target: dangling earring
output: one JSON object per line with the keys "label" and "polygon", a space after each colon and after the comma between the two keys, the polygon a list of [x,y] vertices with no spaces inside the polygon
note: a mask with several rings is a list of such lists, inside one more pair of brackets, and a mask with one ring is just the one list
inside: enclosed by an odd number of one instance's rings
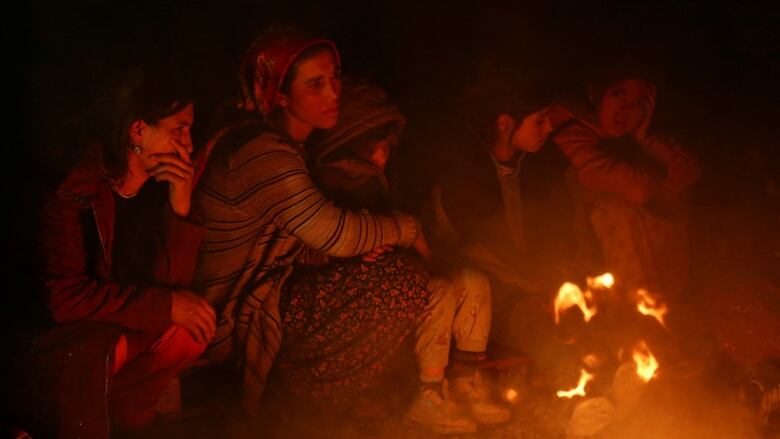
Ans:
{"label": "dangling earring", "polygon": [[140,141],[139,142],[131,146],[131,150],[135,153],[141,155],[144,150],[144,149]]}

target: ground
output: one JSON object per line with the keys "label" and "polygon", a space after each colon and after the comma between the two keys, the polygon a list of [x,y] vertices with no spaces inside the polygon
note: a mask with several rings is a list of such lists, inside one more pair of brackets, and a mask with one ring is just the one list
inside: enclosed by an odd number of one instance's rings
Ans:
{"label": "ground", "polygon": [[[780,432],[763,427],[756,405],[744,392],[746,382],[753,378],[778,383],[780,370],[770,363],[768,372],[756,372],[755,364],[771,346],[771,334],[778,334],[776,324],[780,294],[778,283],[778,227],[776,214],[771,205],[746,200],[742,203],[706,203],[706,195],[696,206],[692,230],[694,261],[689,295],[673,305],[669,318],[669,330],[647,335],[664,352],[659,352],[661,367],[653,380],[643,387],[637,403],[620,416],[602,413],[578,418],[581,426],[596,426],[600,419],[608,425],[589,437],[605,439],[778,438]],[[357,402],[347,410],[315,411],[304,404],[291,402],[268,393],[260,419],[248,419],[237,410],[233,398],[212,372],[195,371],[183,378],[184,419],[163,421],[144,433],[144,437],[193,438],[229,437],[234,438],[428,438],[439,436],[405,418],[404,413],[415,390],[413,364],[398,369],[378,398]],[[589,389],[589,397],[564,400],[554,397],[555,389],[537,380],[522,361],[513,368],[489,371],[498,387],[514,384],[520,391],[519,401],[511,407],[512,419],[503,425],[480,427],[476,434],[458,436],[470,438],[566,438],[575,409],[590,398],[607,397],[614,404],[616,392],[612,386],[613,369],[608,367]],[[613,322],[593,331],[593,337],[607,344],[631,331]],[[731,297],[750,298],[747,305],[716,314],[718,297],[730,304]]]}

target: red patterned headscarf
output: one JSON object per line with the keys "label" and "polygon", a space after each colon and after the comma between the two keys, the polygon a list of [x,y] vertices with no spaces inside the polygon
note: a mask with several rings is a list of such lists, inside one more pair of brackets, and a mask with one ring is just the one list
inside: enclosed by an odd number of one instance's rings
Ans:
{"label": "red patterned headscarf", "polygon": [[244,109],[249,111],[258,110],[265,119],[276,107],[278,96],[285,77],[290,68],[299,55],[309,47],[322,44],[330,47],[336,59],[337,64],[340,64],[340,55],[334,43],[326,39],[309,39],[297,31],[289,30],[282,30],[268,31],[258,37],[251,45],[245,54],[241,65],[240,78],[243,96]]}

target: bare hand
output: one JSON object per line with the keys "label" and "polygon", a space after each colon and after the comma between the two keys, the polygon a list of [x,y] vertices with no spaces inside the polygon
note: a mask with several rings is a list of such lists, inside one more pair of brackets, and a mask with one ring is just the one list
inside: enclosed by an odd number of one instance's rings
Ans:
{"label": "bare hand", "polygon": [[413,243],[412,242],[412,247],[425,259],[429,259],[431,256],[431,252],[426,239],[423,232],[421,228],[417,230],[417,234]]}
{"label": "bare hand", "polygon": [[370,251],[366,253],[361,257],[364,262],[374,262],[381,256],[385,253],[394,251],[394,247],[390,245],[385,245],[374,248]]}
{"label": "bare hand", "polygon": [[197,342],[202,343],[207,343],[214,339],[216,328],[216,313],[206,300],[189,291],[177,291],[172,294],[172,304],[171,317],[172,321],[186,328]]}
{"label": "bare hand", "polygon": [[154,154],[149,157],[159,163],[148,172],[157,181],[167,181],[169,184],[169,200],[172,210],[179,216],[186,217],[189,213],[191,202],[192,187],[194,172],[194,167],[191,162],[189,155],[184,152],[180,151],[175,154]]}
{"label": "bare hand", "polygon": [[644,111],[644,115],[642,120],[633,134],[634,139],[641,144],[645,144],[648,139],[648,132],[654,112],[656,101],[656,89],[654,85],[650,85],[646,98],[641,101]]}

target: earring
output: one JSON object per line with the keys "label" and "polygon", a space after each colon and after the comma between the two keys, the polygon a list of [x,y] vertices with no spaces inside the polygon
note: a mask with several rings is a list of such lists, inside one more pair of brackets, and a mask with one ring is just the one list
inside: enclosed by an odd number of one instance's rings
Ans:
{"label": "earring", "polygon": [[140,155],[143,151],[144,149],[140,141],[139,142],[131,146],[131,150],[135,153]]}

